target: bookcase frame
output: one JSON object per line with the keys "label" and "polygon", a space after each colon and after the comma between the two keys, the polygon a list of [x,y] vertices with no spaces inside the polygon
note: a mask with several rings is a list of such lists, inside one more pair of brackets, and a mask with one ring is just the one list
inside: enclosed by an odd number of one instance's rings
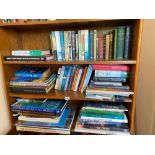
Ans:
{"label": "bookcase frame", "polygon": [[[86,100],[98,101],[95,99],[87,99],[84,94],[73,92],[71,91],[63,92],[52,90],[50,93],[41,95],[37,94],[36,95],[30,94],[22,94],[10,93],[9,88],[9,80],[13,74],[15,70],[25,65],[42,66],[49,66],[53,71],[57,70],[59,66],[63,65],[80,64],[78,65],[99,64],[126,64],[131,66],[130,80],[129,84],[134,93],[130,101],[126,101],[125,103],[129,111],[127,115],[129,120],[129,126],[131,134],[136,134],[135,116],[136,114],[136,103],[137,85],[138,77],[139,61],[141,44],[141,40],[143,24],[143,19],[116,19],[112,20],[92,19],[71,19],[65,20],[59,20],[36,22],[30,22],[26,23],[22,22],[16,23],[0,23],[0,65],[2,65],[2,70],[4,86],[11,124],[11,131],[15,131],[14,121],[12,115],[11,108],[10,110],[10,105],[15,102],[15,98],[19,97],[33,99],[31,98],[38,99],[42,98],[61,99],[68,99],[75,105],[77,105]],[[10,55],[12,50],[25,49],[41,49],[46,50],[51,49],[51,46],[49,36],[51,31],[60,30],[68,30],[91,29],[97,29],[120,26],[132,25],[134,29],[133,28],[132,51],[132,56],[130,60],[111,60],[105,61],[107,60],[99,61],[61,61],[63,62],[55,61],[6,61],[2,58],[7,55]]]}

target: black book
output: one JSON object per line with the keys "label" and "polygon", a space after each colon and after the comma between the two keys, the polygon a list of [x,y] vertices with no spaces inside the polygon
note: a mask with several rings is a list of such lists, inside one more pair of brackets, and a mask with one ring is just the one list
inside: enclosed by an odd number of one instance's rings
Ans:
{"label": "black book", "polygon": [[124,54],[124,59],[129,59],[130,58],[131,48],[131,27],[129,26],[127,26],[125,32],[126,30],[125,37],[125,41]]}

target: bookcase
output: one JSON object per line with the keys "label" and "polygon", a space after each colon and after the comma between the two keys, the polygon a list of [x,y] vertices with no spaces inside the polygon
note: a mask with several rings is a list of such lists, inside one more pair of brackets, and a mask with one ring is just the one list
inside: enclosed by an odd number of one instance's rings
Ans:
{"label": "bookcase", "polygon": [[[50,67],[52,71],[57,71],[60,66],[63,65],[77,64],[81,65],[96,64],[124,64],[129,65],[131,69],[129,86],[130,84],[131,90],[135,93],[130,98],[130,100],[125,101],[125,105],[127,106],[128,110],[127,116],[129,121],[130,134],[136,134],[135,118],[136,112],[136,102],[137,86],[138,74],[139,62],[141,43],[142,30],[143,24],[143,20],[137,19],[119,19],[111,20],[93,19],[89,20],[85,19],[77,19],[75,20],[64,20],[42,21],[40,22],[34,21],[26,23],[22,22],[16,23],[0,23],[0,51],[1,57],[0,62],[2,66],[3,70],[3,81],[5,85],[6,98],[8,105],[8,109],[10,114],[11,128],[12,131],[15,131],[14,121],[12,115],[12,113],[10,109],[10,105],[15,102],[15,99],[19,97],[30,99],[47,99],[45,98],[54,99],[68,99],[74,108],[78,108],[84,101],[88,100],[92,101],[96,99],[91,99],[85,98],[85,95],[80,93],[69,91],[64,92],[53,90],[46,94],[21,94],[11,93],[9,89],[9,80],[13,74],[15,70],[19,69],[22,66],[46,66]],[[132,55],[130,60],[111,60],[105,61],[107,60],[99,61],[5,61],[3,57],[7,55],[10,55],[12,50],[16,50],[37,49],[47,50],[51,49],[51,46],[49,36],[52,31],[76,30],[85,29],[102,29],[110,27],[125,26],[130,24],[133,28],[132,51]],[[73,126],[74,129],[74,123]]]}

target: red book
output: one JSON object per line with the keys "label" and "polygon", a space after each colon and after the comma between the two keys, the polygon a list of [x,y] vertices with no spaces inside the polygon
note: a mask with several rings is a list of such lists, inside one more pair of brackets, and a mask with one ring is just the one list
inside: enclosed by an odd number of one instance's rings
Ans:
{"label": "red book", "polygon": [[99,37],[98,44],[99,47],[98,48],[99,60],[103,60],[103,49],[104,51],[103,47],[104,49],[103,44],[103,37]]}
{"label": "red book", "polygon": [[129,66],[125,65],[91,65],[93,66],[93,70],[107,70],[120,71],[129,71]]}

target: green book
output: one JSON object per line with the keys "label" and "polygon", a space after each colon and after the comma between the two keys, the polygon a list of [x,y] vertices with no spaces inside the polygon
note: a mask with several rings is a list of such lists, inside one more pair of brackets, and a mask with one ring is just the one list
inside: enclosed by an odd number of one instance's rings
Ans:
{"label": "green book", "polygon": [[124,52],[124,48],[125,34],[125,27],[123,26],[119,27],[117,29],[117,43],[116,47],[117,45],[116,50],[116,59],[118,60],[122,60],[123,58]]}
{"label": "green book", "polygon": [[116,55],[117,45],[117,29],[115,29],[114,32],[114,48],[113,59],[116,59]]}

